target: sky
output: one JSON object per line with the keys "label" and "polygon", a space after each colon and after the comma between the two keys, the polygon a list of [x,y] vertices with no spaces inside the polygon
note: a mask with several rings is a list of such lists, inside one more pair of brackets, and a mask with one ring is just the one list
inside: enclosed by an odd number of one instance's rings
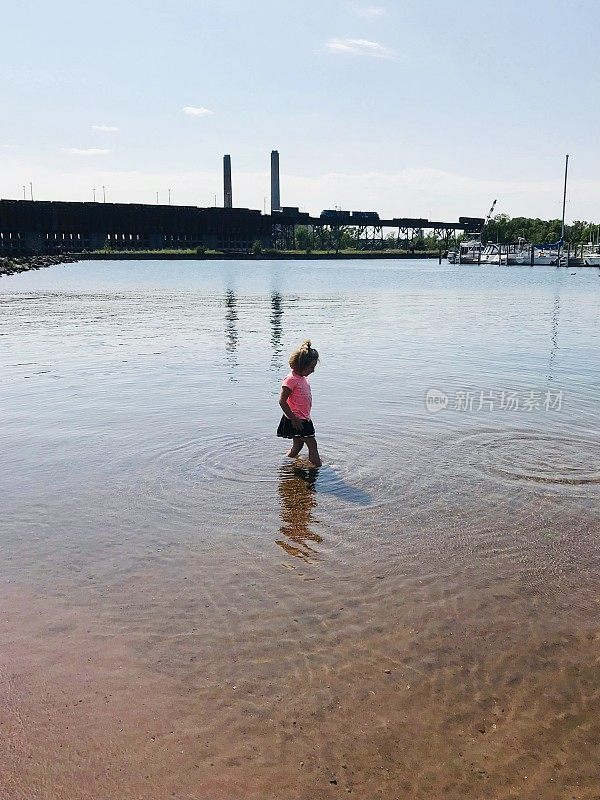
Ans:
{"label": "sky", "polygon": [[597,101],[600,73],[600,3],[596,0],[497,0],[388,0],[254,1],[224,0],[86,0],[19,0],[2,8],[3,46],[0,52],[0,198],[29,198],[32,187],[35,199],[88,201],[101,199],[104,185],[107,202],[158,202],[188,205],[223,205],[222,155],[232,154],[234,206],[268,209],[270,150],[280,150],[282,204],[317,213],[326,208],[378,211],[383,216],[408,216],[451,221],[459,216],[485,216],[494,198],[500,213],[548,218],[560,217],[565,153],[570,154],[567,218],[600,221],[600,105]]}

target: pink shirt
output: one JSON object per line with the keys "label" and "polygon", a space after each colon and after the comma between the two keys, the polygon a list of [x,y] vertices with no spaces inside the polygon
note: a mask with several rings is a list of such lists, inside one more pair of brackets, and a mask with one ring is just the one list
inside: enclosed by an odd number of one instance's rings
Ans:
{"label": "pink shirt", "polygon": [[307,378],[292,371],[282,380],[282,386],[289,388],[291,393],[287,401],[289,406],[293,413],[301,419],[310,419],[312,403],[312,397],[311,388]]}

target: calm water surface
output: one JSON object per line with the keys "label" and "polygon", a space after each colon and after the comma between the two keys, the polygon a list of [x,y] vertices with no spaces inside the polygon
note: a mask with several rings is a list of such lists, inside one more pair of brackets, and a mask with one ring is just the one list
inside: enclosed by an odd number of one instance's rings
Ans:
{"label": "calm water surface", "polygon": [[[81,262],[0,280],[0,470],[4,508],[0,525],[3,586],[25,591],[53,615],[54,625],[30,636],[77,649],[80,619],[90,636],[122,637],[130,661],[162,690],[197,738],[185,745],[200,769],[206,797],[270,796],[300,797],[319,786],[323,797],[345,786],[373,797],[479,796],[482,781],[533,797],[542,785],[591,797],[597,731],[588,717],[599,700],[593,653],[598,629],[600,442],[598,430],[600,272],[594,269],[508,268],[440,265],[430,262],[176,262]],[[313,416],[324,466],[317,472],[284,459],[285,443],[276,438],[278,393],[290,350],[308,336],[322,357],[313,377]],[[308,743],[315,730],[327,731],[327,754]],[[425,399],[433,389],[447,407],[429,409]],[[226,776],[227,787],[208,783],[212,768]],[[153,757],[157,789],[168,768]],[[433,741],[447,756],[434,761],[426,754]],[[277,733],[293,724],[294,749]],[[237,696],[224,702],[223,687],[235,684]],[[179,697],[183,686],[194,692],[196,705]],[[70,780],[67,768],[53,779],[59,787]],[[177,725],[163,708],[160,713],[177,734]],[[568,753],[568,763],[556,767],[559,752]],[[197,753],[199,736],[211,751]],[[492,729],[497,738],[480,748]]]}

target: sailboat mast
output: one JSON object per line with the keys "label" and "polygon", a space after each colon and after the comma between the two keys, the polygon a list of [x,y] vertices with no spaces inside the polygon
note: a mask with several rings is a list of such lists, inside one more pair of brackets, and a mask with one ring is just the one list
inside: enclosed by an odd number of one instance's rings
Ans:
{"label": "sailboat mast", "polygon": [[564,240],[565,216],[566,201],[567,183],[568,168],[569,154],[566,154],[565,161],[564,185],[563,198],[562,214],[561,237],[561,244]]}
{"label": "sailboat mast", "polygon": [[561,252],[564,241],[565,219],[566,200],[568,168],[569,154],[566,154],[565,161],[564,183],[563,196],[561,231],[561,235],[557,253],[557,267],[560,267]]}

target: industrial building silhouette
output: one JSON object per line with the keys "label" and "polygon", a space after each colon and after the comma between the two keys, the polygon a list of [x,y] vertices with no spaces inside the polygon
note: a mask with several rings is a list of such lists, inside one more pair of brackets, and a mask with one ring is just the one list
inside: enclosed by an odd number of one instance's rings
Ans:
{"label": "industrial building silhouette", "polygon": [[376,212],[363,211],[325,210],[316,218],[294,206],[281,206],[279,167],[279,152],[271,151],[271,215],[257,210],[233,207],[231,156],[223,157],[224,207],[207,207],[91,202],[0,200],[0,255],[25,254],[81,253],[105,249],[124,250],[212,249],[221,251],[246,252],[258,244],[263,248],[294,249],[297,225],[309,225],[319,234],[319,241],[326,241],[334,249],[342,227],[356,227],[358,244],[365,249],[376,249],[384,243],[384,228],[396,229],[398,245],[408,245],[428,231],[444,245],[458,232],[475,233],[481,229],[484,219],[461,216],[457,222],[439,222],[416,218],[381,219]]}

